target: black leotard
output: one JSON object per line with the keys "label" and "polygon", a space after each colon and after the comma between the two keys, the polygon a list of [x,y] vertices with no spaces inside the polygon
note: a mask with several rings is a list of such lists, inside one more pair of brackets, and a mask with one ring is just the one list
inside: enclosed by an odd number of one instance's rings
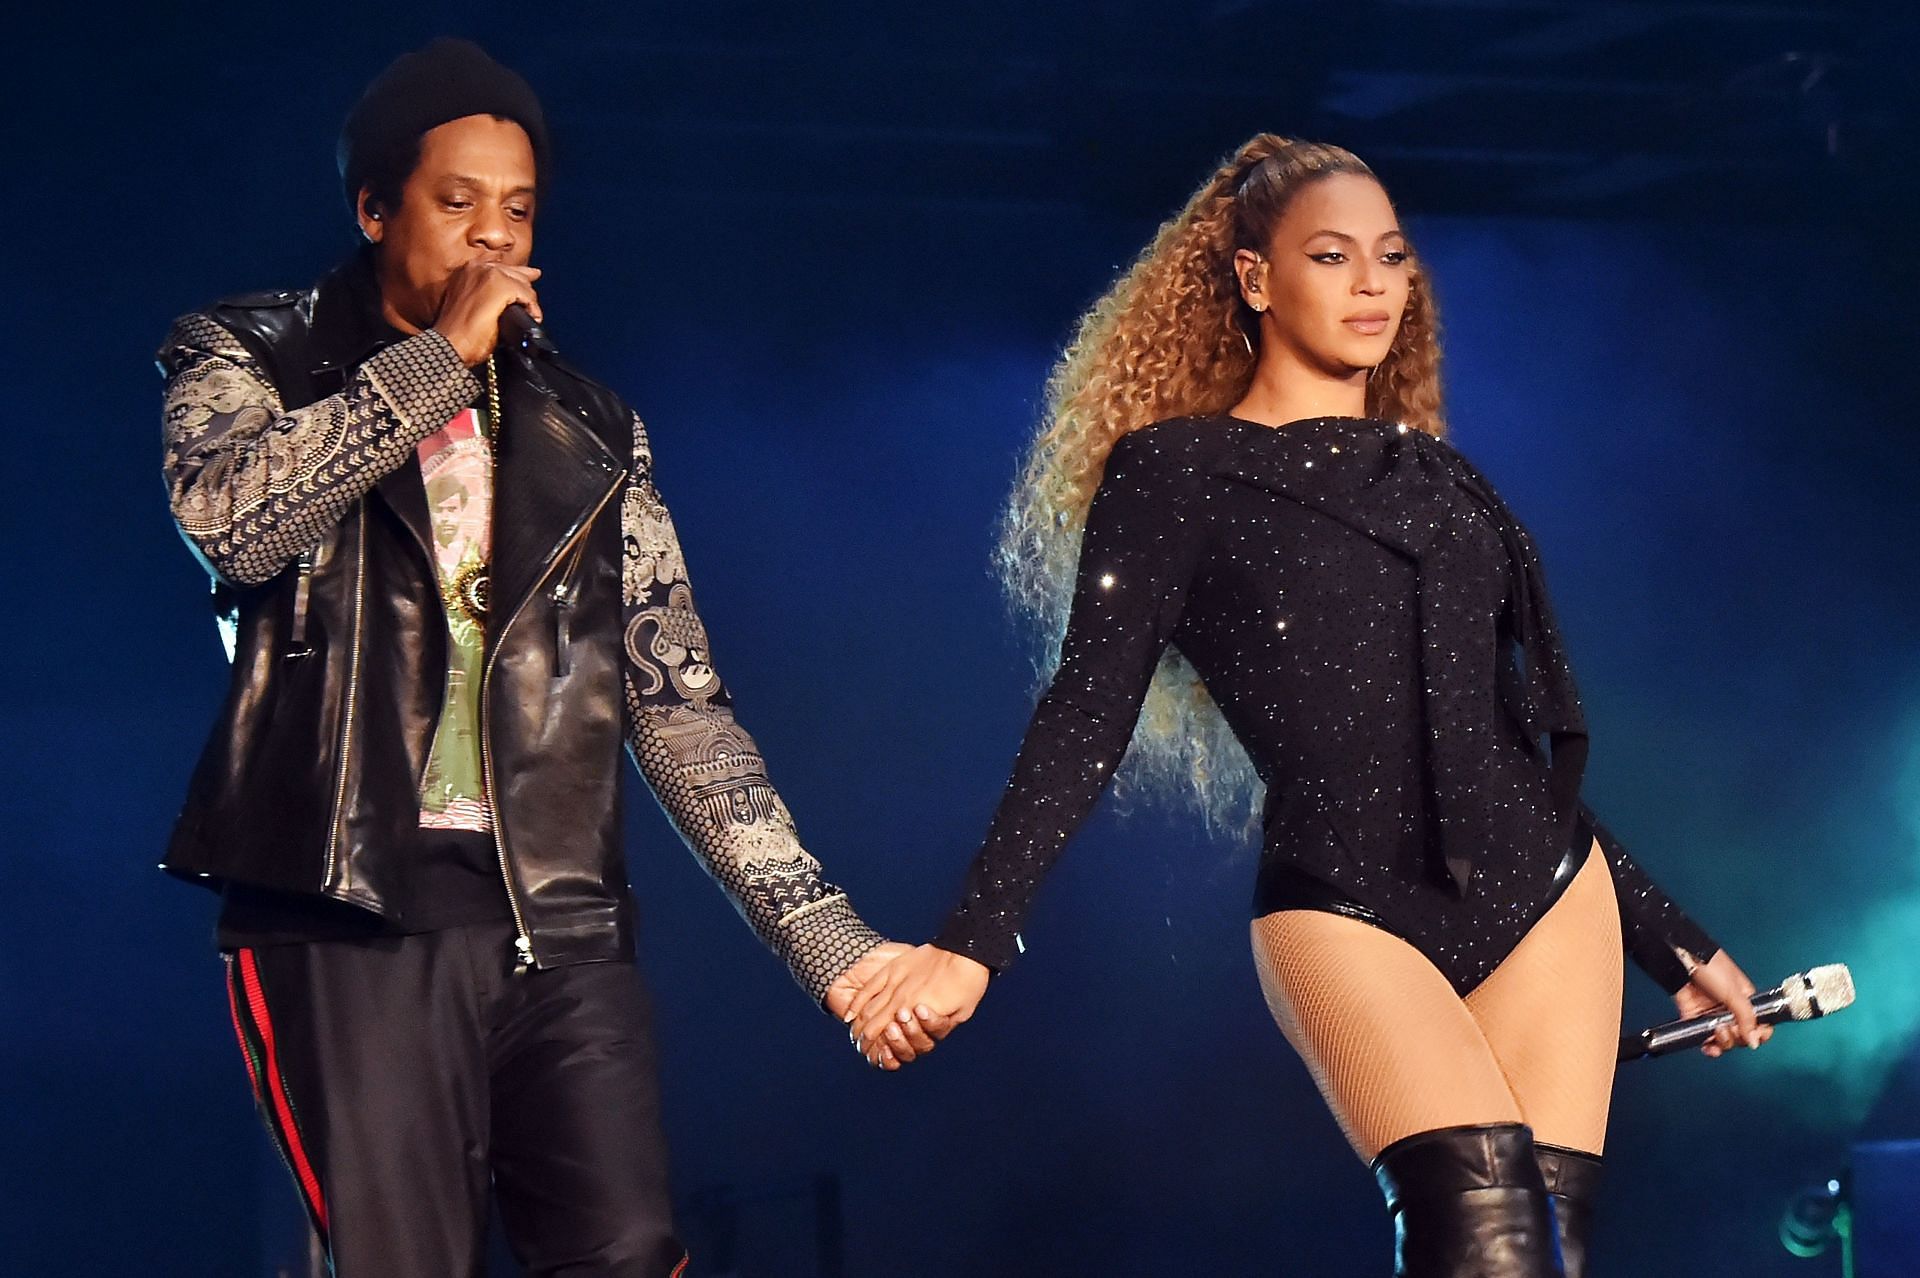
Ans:
{"label": "black leotard", "polygon": [[1531,539],[1483,477],[1446,441],[1386,421],[1352,418],[1311,419],[1273,428],[1225,416],[1160,422],[1117,441],[1089,512],[1060,666],[1034,712],[1009,783],[959,904],[936,942],[1000,970],[1022,948],[1017,932],[1042,877],[1098,798],[1125,752],[1149,680],[1168,642],[1190,660],[1267,785],[1263,866],[1284,863],[1326,885],[1420,948],[1463,994],[1480,983],[1546,909],[1559,865],[1582,822],[1591,823],[1613,871],[1629,954],[1669,992],[1687,981],[1684,953],[1702,962],[1719,947],[1676,907],[1577,799],[1587,734]]}

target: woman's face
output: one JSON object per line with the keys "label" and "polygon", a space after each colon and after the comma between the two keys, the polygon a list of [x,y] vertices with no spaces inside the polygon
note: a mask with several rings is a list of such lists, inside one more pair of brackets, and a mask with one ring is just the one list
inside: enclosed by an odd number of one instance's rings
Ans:
{"label": "woman's face", "polygon": [[1365,175],[1335,174],[1313,181],[1293,197],[1263,255],[1242,248],[1234,259],[1245,299],[1259,311],[1263,351],[1277,345],[1303,362],[1339,377],[1370,369],[1384,362],[1406,308],[1411,284],[1411,257],[1394,211],[1381,184]]}

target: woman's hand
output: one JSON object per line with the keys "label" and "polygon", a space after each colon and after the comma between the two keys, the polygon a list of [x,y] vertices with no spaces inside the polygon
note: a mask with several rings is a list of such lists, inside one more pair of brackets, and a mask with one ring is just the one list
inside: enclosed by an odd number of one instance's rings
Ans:
{"label": "woman's hand", "polygon": [[1773,1026],[1757,1024],[1751,1000],[1756,987],[1723,949],[1714,954],[1709,962],[1694,968],[1689,983],[1674,994],[1674,1001],[1682,1018],[1689,1018],[1724,1009],[1732,1012],[1735,1019],[1733,1025],[1720,1027],[1701,1049],[1708,1057],[1717,1057],[1741,1042],[1754,1049],[1771,1037]]}
{"label": "woman's hand", "polygon": [[[855,1000],[863,988],[897,959],[914,952],[912,946],[889,940],[876,945],[838,977],[828,989],[824,1002],[827,1012],[850,1021]],[[870,1063],[893,1071],[932,1049],[953,1028],[949,1018],[929,1014],[922,1017],[911,1017],[895,1025],[879,1051],[869,1055]]]}
{"label": "woman's hand", "polygon": [[937,1042],[956,1026],[971,1018],[985,992],[991,970],[973,959],[927,944],[896,957],[860,988],[844,1018],[853,1026],[854,1046],[873,1063],[887,1069],[886,1054],[899,1058],[901,1038],[909,1036],[916,1024]]}

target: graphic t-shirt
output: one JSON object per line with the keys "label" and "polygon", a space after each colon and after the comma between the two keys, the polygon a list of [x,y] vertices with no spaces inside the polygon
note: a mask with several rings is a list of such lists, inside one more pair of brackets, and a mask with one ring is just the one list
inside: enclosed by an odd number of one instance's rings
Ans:
{"label": "graphic t-shirt", "polygon": [[422,786],[420,824],[423,828],[490,831],[493,820],[485,788],[481,753],[479,691],[484,654],[492,496],[492,445],[484,412],[468,407],[417,447],[431,520],[436,575],[447,620],[449,641],[445,695]]}
{"label": "graphic t-shirt", "polygon": [[492,500],[492,445],[484,412],[466,408],[416,449],[430,512],[435,571],[448,627],[448,658],[445,697],[421,788],[419,824],[422,832],[403,917],[387,921],[337,901],[231,884],[226,888],[217,936],[222,948],[421,932],[512,917],[492,834],[492,813],[486,794],[481,759],[478,691],[483,661]]}

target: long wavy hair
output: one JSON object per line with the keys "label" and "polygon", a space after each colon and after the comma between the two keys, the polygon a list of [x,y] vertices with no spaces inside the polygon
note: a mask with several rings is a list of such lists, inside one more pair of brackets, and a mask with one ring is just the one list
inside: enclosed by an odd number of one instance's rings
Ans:
{"label": "long wavy hair", "polygon": [[[1014,612],[1037,628],[1043,679],[1058,662],[1086,514],[1116,439],[1159,420],[1224,412],[1246,396],[1256,365],[1258,318],[1243,299],[1232,262],[1237,248],[1268,254],[1276,227],[1291,200],[1309,184],[1336,174],[1374,175],[1359,158],[1339,147],[1260,134],[1237,149],[1154,238],[1116,283],[1084,314],[1049,377],[1040,426],[1001,519],[995,559]],[[1154,674],[1118,785],[1124,790],[1197,810],[1210,833],[1246,834],[1253,830],[1262,797],[1260,779],[1191,665],[1170,648]],[[1411,260],[1409,300],[1389,353],[1368,382],[1367,414],[1442,435],[1437,315],[1430,285],[1416,258]]]}

